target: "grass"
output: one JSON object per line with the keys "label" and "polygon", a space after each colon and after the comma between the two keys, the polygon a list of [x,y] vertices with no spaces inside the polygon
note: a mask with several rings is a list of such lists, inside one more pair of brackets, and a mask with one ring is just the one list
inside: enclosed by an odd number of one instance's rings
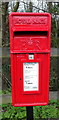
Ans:
{"label": "grass", "polygon": [[1,89],[0,91],[0,95],[2,95],[3,94]]}
{"label": "grass", "polygon": [[11,94],[11,89],[10,88],[6,90],[0,90],[0,95],[9,94],[7,95]]}

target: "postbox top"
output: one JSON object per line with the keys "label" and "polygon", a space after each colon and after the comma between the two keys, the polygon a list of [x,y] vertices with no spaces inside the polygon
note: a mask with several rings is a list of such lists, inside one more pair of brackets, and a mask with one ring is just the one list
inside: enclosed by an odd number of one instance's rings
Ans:
{"label": "postbox top", "polygon": [[10,15],[14,16],[14,15],[18,16],[16,15],[22,15],[27,16],[25,15],[29,16],[32,15],[30,16],[34,15],[37,16],[38,15],[42,15],[40,16],[45,15],[51,16],[51,14],[46,12],[44,13],[38,13],[26,12],[11,12]]}
{"label": "postbox top", "polygon": [[48,13],[24,13],[12,12],[9,17],[10,25],[10,47],[11,53],[29,53],[48,52],[50,51],[50,41],[51,25],[51,15]]}
{"label": "postbox top", "polygon": [[[13,28],[13,31],[18,31],[16,30],[21,31],[26,31],[24,30],[29,31],[29,30],[32,31],[40,31],[38,30],[43,31],[48,31],[48,30],[50,27],[51,20],[51,16],[50,13],[22,13],[16,12],[18,13],[12,12],[10,15],[10,22]],[[19,28],[20,26],[20,30]]]}

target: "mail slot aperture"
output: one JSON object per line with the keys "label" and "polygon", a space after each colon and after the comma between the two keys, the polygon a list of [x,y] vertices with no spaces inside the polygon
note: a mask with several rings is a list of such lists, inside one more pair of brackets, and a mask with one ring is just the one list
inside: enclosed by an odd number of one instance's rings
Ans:
{"label": "mail slot aperture", "polygon": [[39,32],[35,31],[23,31],[19,32],[21,31],[17,31],[15,32],[14,33],[13,46],[13,52],[14,50],[17,54],[17,52],[22,52],[26,53],[27,52],[31,53],[32,52],[37,52],[35,53],[39,52],[39,50],[42,52],[46,51],[46,48],[49,52],[49,46],[48,48],[49,42],[47,39],[48,39],[48,34],[50,34],[46,31],[37,31]]}

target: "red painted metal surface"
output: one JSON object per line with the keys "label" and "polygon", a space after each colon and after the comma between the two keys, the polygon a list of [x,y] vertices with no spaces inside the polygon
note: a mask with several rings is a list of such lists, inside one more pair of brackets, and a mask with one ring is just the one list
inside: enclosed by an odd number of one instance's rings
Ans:
{"label": "red painted metal surface", "polygon": [[[51,15],[48,13],[11,13],[9,17],[10,25],[10,45],[11,63],[11,68],[12,86],[12,104],[15,106],[33,106],[46,105],[48,104],[49,94],[49,87],[50,69],[50,42],[51,24]],[[36,71],[33,72],[33,71],[35,68],[35,66],[37,66]],[[26,77],[26,71],[28,75]],[[31,84],[30,80],[31,78],[32,82]],[[32,75],[31,73],[30,69],[31,71],[32,69]],[[28,86],[25,85],[28,84]],[[24,83],[27,82],[26,84]],[[33,80],[34,78],[34,82]],[[32,83],[33,85],[31,85]],[[32,86],[32,88],[30,87]],[[27,77],[29,78],[26,78]]]}

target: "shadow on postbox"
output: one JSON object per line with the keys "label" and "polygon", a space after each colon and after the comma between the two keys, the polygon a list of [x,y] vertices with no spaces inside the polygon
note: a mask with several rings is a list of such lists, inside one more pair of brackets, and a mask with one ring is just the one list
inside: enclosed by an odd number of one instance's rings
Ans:
{"label": "shadow on postbox", "polygon": [[49,89],[50,65],[50,42],[51,24],[51,15],[48,13],[13,13],[15,12],[11,13],[9,17],[10,25],[10,48],[11,64],[11,68],[12,86],[12,102],[13,106],[37,106],[46,105],[48,104],[49,96]]}

